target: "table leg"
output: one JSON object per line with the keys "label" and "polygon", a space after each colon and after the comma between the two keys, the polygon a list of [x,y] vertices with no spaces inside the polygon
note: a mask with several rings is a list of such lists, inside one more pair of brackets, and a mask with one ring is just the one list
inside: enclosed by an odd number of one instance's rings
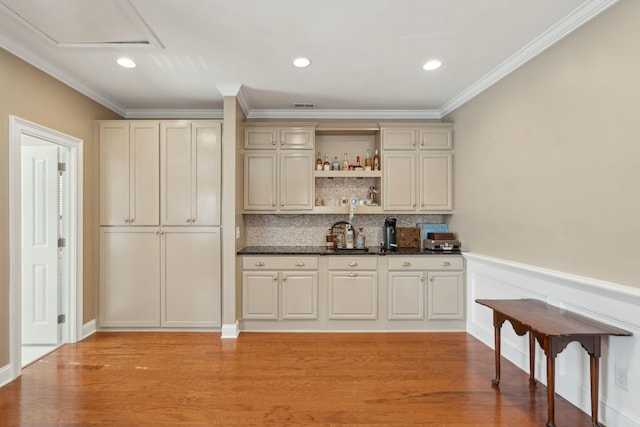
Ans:
{"label": "table leg", "polygon": [[590,356],[590,371],[591,393],[591,410],[592,426],[600,426],[598,419],[598,412],[599,380],[599,359],[591,353]]}
{"label": "table leg", "polygon": [[500,346],[501,340],[501,324],[494,326],[494,330],[495,352],[495,363],[496,377],[492,380],[492,384],[498,386],[500,381],[500,356],[501,350]]}
{"label": "table leg", "polygon": [[555,383],[555,358],[547,355],[547,389],[548,411],[548,420],[546,424],[547,427],[555,427],[554,413]]}
{"label": "table leg", "polygon": [[532,385],[536,385],[537,381],[535,378],[535,338],[533,334],[529,331],[529,345],[530,367],[530,372],[529,383]]}

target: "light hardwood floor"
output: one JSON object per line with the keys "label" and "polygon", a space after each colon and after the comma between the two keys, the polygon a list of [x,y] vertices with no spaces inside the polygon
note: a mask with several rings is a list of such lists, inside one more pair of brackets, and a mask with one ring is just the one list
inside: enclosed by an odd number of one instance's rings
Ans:
{"label": "light hardwood floor", "polygon": [[[221,340],[218,333],[98,333],[77,344],[64,346],[23,370],[22,377],[0,389],[0,425],[46,426],[51,425],[181,425],[268,426],[285,425],[324,426],[354,425],[361,426],[544,426],[547,414],[546,389],[542,384],[530,389],[526,373],[503,360],[500,388],[491,387],[494,370],[493,351],[466,333],[308,334],[242,333],[237,340]],[[590,426],[590,417],[558,396],[556,400],[556,423],[558,427]]]}

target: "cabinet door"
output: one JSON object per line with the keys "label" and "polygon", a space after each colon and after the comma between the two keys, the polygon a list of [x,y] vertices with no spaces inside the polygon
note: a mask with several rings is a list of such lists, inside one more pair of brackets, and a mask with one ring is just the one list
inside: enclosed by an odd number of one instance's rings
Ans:
{"label": "cabinet door", "polygon": [[192,176],[192,169],[191,165],[192,155],[191,126],[189,122],[178,121],[176,122],[165,122],[161,124],[161,151],[162,155],[161,180],[161,191],[162,195],[161,208],[161,223],[167,225],[187,225],[191,224]]}
{"label": "cabinet door", "polygon": [[158,168],[159,151],[158,122],[150,122],[106,121],[99,124],[100,225],[157,225],[159,220],[159,191]]}
{"label": "cabinet door", "polygon": [[462,272],[429,272],[428,277],[428,320],[445,319],[464,319],[464,281]]}
{"label": "cabinet door", "polygon": [[314,161],[312,152],[280,152],[280,204],[279,208],[282,210],[311,210],[313,207],[314,198],[313,194],[314,186],[313,167]]}
{"label": "cabinet door", "polygon": [[283,271],[281,274],[281,297],[282,319],[318,319],[318,302],[317,298],[318,292],[317,272],[297,272]]}
{"label": "cabinet door", "polygon": [[99,319],[100,327],[160,327],[160,238],[155,228],[129,227],[102,227],[100,235],[100,308]]}
{"label": "cabinet door", "polygon": [[192,124],[192,205],[191,209],[193,221],[192,225],[220,225],[221,193],[221,124],[211,122],[197,122]]}
{"label": "cabinet door", "polygon": [[383,170],[383,209],[390,211],[416,211],[416,156],[414,152],[388,152],[383,154],[382,164],[384,165]]}
{"label": "cabinet door", "polygon": [[329,271],[329,319],[377,319],[377,272],[333,272]]}
{"label": "cabinet door", "polygon": [[162,298],[161,311],[161,327],[216,327],[221,325],[221,310],[220,231],[216,228],[184,227],[174,227],[163,230],[162,258],[165,264],[161,275],[161,294]]}
{"label": "cabinet door", "polygon": [[453,209],[452,184],[452,154],[445,152],[436,152],[432,153],[424,153],[420,154],[420,210],[425,211],[450,211]]}
{"label": "cabinet door", "polygon": [[388,277],[388,316],[390,320],[405,319],[423,320],[425,317],[425,308],[424,273],[420,271],[412,271],[410,272],[389,272]]}
{"label": "cabinet door", "polygon": [[251,272],[243,272],[242,281],[242,305],[243,319],[272,319],[274,320],[278,318],[278,289],[279,273],[275,271],[267,272]]}
{"label": "cabinet door", "polygon": [[244,156],[244,210],[267,211],[275,211],[276,207],[277,193],[276,189],[277,181],[276,154],[268,152],[247,152]]}
{"label": "cabinet door", "polygon": [[312,127],[292,127],[290,128],[282,128],[279,130],[280,148],[285,149],[313,149],[315,142],[315,129]]}
{"label": "cabinet door", "polygon": [[246,149],[265,149],[276,150],[278,142],[277,128],[273,127],[252,127],[243,129],[243,147]]}
{"label": "cabinet door", "polygon": [[420,143],[418,148],[425,149],[448,150],[452,148],[452,126],[432,126],[418,129]]}
{"label": "cabinet door", "polygon": [[418,134],[415,128],[407,127],[383,127],[381,130],[381,142],[383,150],[414,150],[416,147]]}

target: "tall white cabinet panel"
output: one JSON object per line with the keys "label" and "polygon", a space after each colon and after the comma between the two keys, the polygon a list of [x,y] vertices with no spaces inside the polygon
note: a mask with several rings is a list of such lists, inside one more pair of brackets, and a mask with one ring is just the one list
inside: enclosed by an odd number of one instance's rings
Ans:
{"label": "tall white cabinet panel", "polygon": [[159,122],[143,121],[136,122],[122,121],[104,121],[99,124],[99,142],[100,225],[157,225],[159,221],[159,202],[160,198],[159,181]]}
{"label": "tall white cabinet panel", "polygon": [[398,151],[384,153],[382,157],[382,161],[384,165],[383,178],[383,206],[385,210],[394,211],[416,211],[416,156],[412,152]]}
{"label": "tall white cabinet panel", "polygon": [[161,326],[172,327],[213,327],[220,326],[221,316],[220,251],[220,229],[211,227],[204,228],[186,227],[169,227],[162,230],[162,252],[163,266],[161,274]]}
{"label": "tall white cabinet panel", "polygon": [[419,210],[424,211],[445,211],[453,209],[453,205],[452,182],[453,178],[452,171],[452,154],[449,152],[433,152],[420,155],[420,201]]}
{"label": "tall white cabinet panel", "polygon": [[280,210],[311,210],[313,206],[314,185],[313,168],[314,161],[312,152],[280,152]]}
{"label": "tall white cabinet panel", "polygon": [[161,257],[160,250],[160,237],[155,227],[102,227],[100,235],[100,327],[160,327],[160,294],[159,290]]}
{"label": "tall white cabinet panel", "polygon": [[258,151],[254,152],[247,152],[244,156],[244,210],[269,211],[276,211],[277,189],[277,155],[273,152],[267,152]]}
{"label": "tall white cabinet panel", "polygon": [[221,130],[219,122],[161,122],[161,145],[161,222],[165,225],[220,225],[221,153]]}

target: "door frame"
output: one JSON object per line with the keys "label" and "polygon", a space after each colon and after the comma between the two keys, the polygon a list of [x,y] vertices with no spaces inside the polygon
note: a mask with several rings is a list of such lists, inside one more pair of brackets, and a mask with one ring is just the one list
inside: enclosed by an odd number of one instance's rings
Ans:
{"label": "door frame", "polygon": [[22,367],[22,333],[21,317],[22,313],[21,240],[22,229],[21,208],[21,137],[25,134],[69,149],[69,161],[67,169],[69,176],[68,196],[69,200],[69,288],[67,305],[68,309],[66,327],[63,327],[62,343],[74,343],[82,339],[83,317],[83,149],[84,141],[15,116],[9,115],[9,274],[9,306],[10,364],[14,379],[21,375]]}

